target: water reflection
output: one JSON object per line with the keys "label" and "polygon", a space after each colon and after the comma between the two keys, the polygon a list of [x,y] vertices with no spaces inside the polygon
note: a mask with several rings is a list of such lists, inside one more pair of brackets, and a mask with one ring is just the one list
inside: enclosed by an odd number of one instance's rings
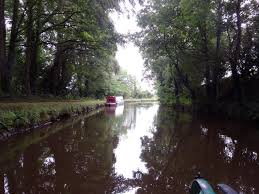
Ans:
{"label": "water reflection", "polygon": [[223,135],[219,134],[219,138],[223,141],[225,146],[223,152],[225,156],[225,160],[228,162],[232,162],[231,161],[234,155],[235,149],[235,145],[237,142],[235,139],[233,142],[232,138],[225,135]]}
{"label": "water reflection", "polygon": [[114,116],[117,117],[122,116],[124,111],[124,105],[119,105],[121,106],[114,106],[106,107],[105,110],[106,115]]}
{"label": "water reflection", "polygon": [[[182,113],[175,112],[165,107],[160,107],[158,114],[157,130],[154,134],[152,138],[146,137],[142,138],[143,149],[141,157],[147,162],[148,172],[137,172],[139,177],[140,187],[137,193],[185,193],[190,181],[195,174],[200,171],[204,177],[208,178],[213,185],[217,183],[222,182],[229,184],[241,192],[246,193],[254,193],[258,192],[259,186],[258,180],[259,176],[259,168],[257,159],[257,155],[259,148],[255,137],[259,137],[258,132],[249,128],[247,125],[243,125],[239,123],[235,123],[211,120],[199,120],[190,118]],[[248,150],[245,155],[242,151],[243,147]]]}
{"label": "water reflection", "polygon": [[146,169],[144,161],[141,161],[140,157],[141,153],[141,137],[146,136],[152,137],[152,132],[153,122],[158,109],[158,105],[148,107],[139,107],[136,112],[134,117],[135,119],[135,124],[129,126],[127,133],[120,136],[120,142],[118,146],[115,150],[116,161],[115,166],[115,172],[122,175],[126,178],[133,178],[133,171],[140,170],[146,173]]}
{"label": "water reflection", "polygon": [[44,131],[52,131],[49,135],[42,134],[38,136],[32,135],[9,145],[1,145],[0,176],[0,193],[20,194],[41,193],[47,194],[58,193],[94,193],[98,194],[105,193],[186,193],[189,184],[195,174],[199,171],[214,185],[220,181],[230,185],[240,192],[247,193],[259,193],[259,161],[258,157],[259,147],[259,132],[245,124],[221,121],[214,119],[198,119],[188,114],[175,112],[171,108],[160,106],[156,104],[127,104],[116,109],[109,108],[91,117],[78,119],[67,124],[56,125]]}

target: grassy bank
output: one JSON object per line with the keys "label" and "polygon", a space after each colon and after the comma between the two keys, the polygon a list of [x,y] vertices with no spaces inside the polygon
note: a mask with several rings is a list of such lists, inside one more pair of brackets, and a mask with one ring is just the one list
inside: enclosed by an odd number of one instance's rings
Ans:
{"label": "grassy bank", "polygon": [[24,101],[14,102],[0,102],[0,126],[1,132],[6,131],[11,131],[14,129],[26,128],[35,126],[39,125],[64,118],[68,118],[74,115],[77,115],[81,113],[88,112],[93,109],[97,106],[101,106],[104,102],[99,100],[72,100],[64,101],[36,101],[28,102]]}

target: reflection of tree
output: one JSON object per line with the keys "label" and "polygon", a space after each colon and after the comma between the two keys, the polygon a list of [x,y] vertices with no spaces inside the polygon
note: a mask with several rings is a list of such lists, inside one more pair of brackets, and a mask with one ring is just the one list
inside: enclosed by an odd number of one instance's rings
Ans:
{"label": "reflection of tree", "polygon": [[5,192],[4,185],[4,176],[3,172],[0,171],[0,193],[5,193],[4,190]]}
{"label": "reflection of tree", "polygon": [[[171,110],[164,107],[160,107],[158,114],[157,123],[157,130],[152,138],[146,137],[146,136],[142,138],[142,142],[143,150],[141,156],[143,160],[147,162],[148,173],[136,172],[136,177],[138,177],[140,183],[138,193],[176,193],[181,192],[184,188],[184,183],[181,189],[177,190],[175,185],[178,180],[174,177],[170,176],[178,170],[173,166],[176,166],[177,160],[180,150],[181,145],[184,139],[182,133],[185,130],[181,130],[187,124],[191,121],[185,122],[179,122],[179,114]],[[180,131],[176,131],[179,129]]]}
{"label": "reflection of tree", "polygon": [[[24,176],[24,183],[25,189],[26,187],[25,193],[36,193],[38,189],[38,183],[36,178],[39,174],[38,168],[39,169],[38,157],[39,158],[41,153],[39,151],[39,146],[38,144],[30,147],[26,150],[25,151],[23,155],[23,164]],[[33,185],[32,187],[30,186]]]}
{"label": "reflection of tree", "polygon": [[[77,126],[71,131],[67,131],[69,138],[65,138],[64,142],[62,144],[65,148],[69,154],[71,159],[71,165],[62,167],[65,169],[71,169],[70,172],[71,173],[70,177],[71,181],[66,183],[66,189],[71,193],[104,193],[109,190],[120,189],[115,183],[119,181],[122,177],[117,177],[112,167],[114,162],[113,152],[114,146],[118,145],[111,129],[111,126],[107,123],[102,114],[99,115],[94,116],[84,121],[83,129],[79,130]],[[68,164],[63,162],[63,166],[64,165]],[[67,171],[65,174],[68,175]]]}
{"label": "reflection of tree", "polygon": [[132,104],[130,106],[126,105],[125,105],[123,110],[123,114],[116,116],[115,113],[115,109],[117,108],[114,108],[114,113],[108,112],[111,109],[107,108],[106,112],[106,116],[103,116],[102,119],[106,121],[104,122],[109,125],[112,129],[113,133],[117,135],[121,135],[126,134],[128,130],[134,128],[136,124],[136,105]]}
{"label": "reflection of tree", "polygon": [[31,146],[23,152],[17,160],[13,161],[12,168],[8,164],[8,171],[4,170],[4,165],[2,176],[6,175],[8,182],[8,189],[10,193],[67,193],[115,193],[122,192],[128,189],[127,184],[123,184],[126,180],[121,176],[117,176],[113,167],[115,160],[113,152],[118,143],[118,138],[112,130],[111,123],[107,122],[106,117],[101,113],[89,118],[73,124],[73,127],[66,128],[59,132],[51,136],[42,142]]}
{"label": "reflection of tree", "polygon": [[[255,161],[251,161],[251,156],[245,156],[242,153],[247,144],[243,142],[245,136],[236,137],[234,141],[233,137],[219,135],[219,129],[224,126],[216,120],[217,124],[204,121],[192,120],[190,116],[182,113],[178,113],[164,107],[160,107],[158,115],[156,127],[158,129],[154,132],[153,137],[142,137],[142,146],[143,148],[141,157],[145,162],[149,172],[145,173],[139,171],[135,172],[135,187],[140,187],[137,193],[185,193],[185,190],[196,173],[199,171],[214,185],[220,182],[224,182],[231,185],[235,188],[246,193],[250,193],[253,189],[257,190],[258,184],[256,181],[256,173],[259,173],[259,163]],[[235,147],[235,152],[231,161],[225,157],[224,149],[228,146],[229,142],[239,142]],[[222,138],[226,138],[223,142]]]}
{"label": "reflection of tree", "polygon": [[[259,134],[255,131],[249,129],[249,125],[247,123],[229,122],[220,122],[213,120],[209,120],[205,121],[202,121],[204,127],[208,128],[207,138],[209,141],[207,148],[210,152],[208,151],[209,159],[215,162],[214,166],[209,171],[215,171],[216,176],[213,178],[211,178],[214,184],[219,182],[223,182],[227,183],[231,185],[237,190],[244,193],[257,193],[259,188],[258,182],[259,166],[259,158],[254,158],[253,155],[259,153],[258,136]],[[213,150],[214,154],[211,153]]]}
{"label": "reflection of tree", "polygon": [[10,194],[17,193],[80,193],[121,193],[132,188],[138,188],[137,193],[185,193],[185,188],[199,170],[213,185],[220,182],[224,182],[245,193],[256,193],[258,189],[259,159],[257,155],[259,148],[257,137],[253,131],[248,132],[235,125],[230,125],[217,121],[205,121],[193,120],[190,115],[176,112],[169,108],[161,106],[154,124],[153,137],[142,137],[142,151],[141,158],[146,164],[147,172],[135,171],[133,179],[126,179],[122,176],[117,175],[114,168],[115,159],[114,150],[118,144],[120,135],[125,133],[136,123],[137,107],[146,107],[143,105],[133,105],[124,109],[124,114],[118,117],[107,117],[104,112],[65,126],[65,128],[42,141],[29,146],[25,151],[21,152],[11,160],[0,167],[1,177],[0,192],[4,194],[4,190],[8,190]]}
{"label": "reflection of tree", "polygon": [[125,112],[124,117],[125,118],[122,126],[127,129],[130,129],[135,128],[136,122],[137,108],[136,104],[131,104],[130,106],[126,106],[125,108]]}

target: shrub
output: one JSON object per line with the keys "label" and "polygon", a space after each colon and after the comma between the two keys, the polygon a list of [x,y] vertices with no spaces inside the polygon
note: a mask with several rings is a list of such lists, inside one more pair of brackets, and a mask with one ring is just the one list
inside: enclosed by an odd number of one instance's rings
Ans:
{"label": "shrub", "polygon": [[0,121],[1,125],[0,128],[11,128],[13,125],[14,127],[14,123],[16,119],[16,116],[14,112],[10,111],[6,111],[4,112],[0,112]]}

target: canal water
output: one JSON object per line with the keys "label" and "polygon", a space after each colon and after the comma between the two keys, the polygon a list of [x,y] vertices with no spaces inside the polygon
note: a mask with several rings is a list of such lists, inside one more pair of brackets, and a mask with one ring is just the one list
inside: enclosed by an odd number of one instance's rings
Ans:
{"label": "canal water", "polygon": [[251,124],[234,122],[212,118],[198,118],[186,113],[179,113],[168,107],[161,106],[155,103],[140,104],[136,103],[112,108],[106,108],[89,117],[81,117],[55,124],[44,129],[37,130],[31,134],[11,140],[0,145],[0,193],[11,194],[57,193],[72,194],[149,193],[173,193],[177,194],[188,193],[188,186],[198,172],[215,187],[217,183],[224,183],[230,185],[239,192],[248,194],[259,193],[259,130]]}

